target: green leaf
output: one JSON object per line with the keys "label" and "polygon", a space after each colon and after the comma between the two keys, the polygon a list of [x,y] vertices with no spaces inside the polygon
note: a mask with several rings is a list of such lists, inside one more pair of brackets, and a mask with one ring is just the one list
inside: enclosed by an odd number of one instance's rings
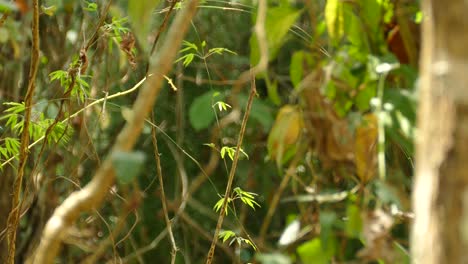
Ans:
{"label": "green leaf", "polygon": [[257,246],[249,239],[241,238],[243,243],[250,245],[256,252],[257,250]]}
{"label": "green leaf", "polygon": [[303,63],[305,55],[304,51],[298,51],[294,53],[293,54],[291,59],[290,70],[290,74],[291,82],[293,83],[294,87],[297,87],[303,77]]}
{"label": "green leaf", "polygon": [[279,106],[281,103],[281,99],[278,92],[278,85],[276,80],[275,79],[272,83],[271,81],[267,79],[266,82],[268,97],[274,104]]}
{"label": "green leaf", "polygon": [[332,229],[337,219],[336,213],[332,211],[325,211],[321,212],[319,217],[321,230],[320,235],[321,240],[323,244],[322,246],[324,249],[328,249],[329,242],[332,238],[333,234],[333,230]]}
{"label": "green leaf", "polygon": [[127,184],[133,181],[140,172],[143,167],[145,159],[145,154],[142,152],[130,152],[118,151],[112,154],[112,162],[115,169],[117,180],[120,184]]}
{"label": "green leaf", "polygon": [[380,28],[382,18],[384,9],[381,5],[384,1],[380,0],[362,0],[360,2],[361,14],[360,14],[362,18],[365,22],[372,35],[377,34]]}
{"label": "green leaf", "polygon": [[[272,61],[276,56],[279,50],[284,43],[286,34],[298,18],[302,10],[297,10],[293,8],[285,6],[271,7],[267,11],[265,24],[265,28],[268,45],[269,61]],[[252,34],[249,41],[251,49],[250,61],[252,65],[258,64],[260,57],[258,42],[255,34]]]}
{"label": "green leaf", "polygon": [[98,8],[98,5],[97,4],[92,2],[86,1],[87,6],[84,8],[83,9],[90,12],[96,12]]}
{"label": "green leaf", "polygon": [[352,203],[350,203],[347,207],[346,212],[348,221],[347,219],[345,227],[346,234],[350,237],[355,238],[359,238],[362,228],[362,221],[360,213],[360,210],[358,206]]}
{"label": "green leaf", "polygon": [[[272,113],[273,111],[272,107],[263,101],[259,99],[258,100],[254,100],[252,106],[250,114],[250,117],[255,120],[261,124],[264,131],[269,131],[274,122],[274,118]],[[239,96],[239,102],[242,108],[245,109],[248,99],[249,98],[245,95],[243,94]]]}
{"label": "green leaf", "polygon": [[220,232],[218,236],[221,240],[222,238],[223,243],[227,241],[227,240],[231,238],[236,237],[236,235],[233,231],[229,230],[224,230]]}
{"label": "green leaf", "polygon": [[9,12],[16,11],[18,10],[17,6],[13,3],[9,2],[11,1],[6,1],[2,0],[1,2],[0,0],[0,12],[6,13]]}
{"label": "green leaf", "polygon": [[325,264],[331,263],[331,259],[334,253],[334,244],[330,244],[324,249],[322,242],[318,237],[304,243],[297,248],[297,253],[302,261],[302,263]]}
{"label": "green leaf", "polygon": [[[221,199],[217,201],[218,202],[214,205],[213,209],[217,212],[219,212],[221,209],[224,202],[224,199],[226,198],[221,198]],[[226,208],[225,214],[228,215],[228,211]],[[228,199],[228,203],[231,202],[231,199]]]}
{"label": "green leaf", "polygon": [[6,152],[10,155],[13,156],[18,154],[19,153],[20,143],[18,139],[16,138],[7,137],[4,139],[5,141]]}
{"label": "green leaf", "polygon": [[191,105],[189,111],[189,120],[193,128],[198,131],[207,128],[212,124],[215,119],[215,115],[212,106],[212,98],[213,92],[210,91],[196,98]]}
{"label": "green leaf", "polygon": [[362,112],[369,110],[370,106],[370,100],[376,95],[377,83],[372,81],[364,84],[363,83],[364,88],[359,90],[355,98],[355,103],[359,110]]}

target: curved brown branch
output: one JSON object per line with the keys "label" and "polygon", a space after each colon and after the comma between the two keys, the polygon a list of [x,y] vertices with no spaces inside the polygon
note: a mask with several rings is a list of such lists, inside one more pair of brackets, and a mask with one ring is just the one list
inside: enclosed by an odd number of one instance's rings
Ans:
{"label": "curved brown branch", "polygon": [[117,140],[110,153],[96,173],[92,180],[82,189],[73,193],[57,208],[52,216],[46,224],[39,246],[34,257],[34,263],[53,263],[63,239],[66,235],[67,230],[78,217],[80,213],[99,207],[113,183],[115,178],[115,173],[110,156],[116,151],[128,151],[132,149],[137,139],[140,134],[146,117],[153,107],[162,85],[164,79],[163,75],[167,74],[171,68],[174,59],[191,20],[196,11],[198,0],[192,0],[184,7],[176,17],[168,32],[167,37],[160,51],[156,56],[155,62],[150,71],[152,74],[148,79],[138,96],[132,109],[133,113],[132,117],[118,136]]}

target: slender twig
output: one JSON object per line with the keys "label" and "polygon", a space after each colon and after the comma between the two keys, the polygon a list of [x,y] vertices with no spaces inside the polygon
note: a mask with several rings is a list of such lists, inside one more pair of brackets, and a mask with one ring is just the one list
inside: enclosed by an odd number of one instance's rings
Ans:
{"label": "slender twig", "polygon": [[[159,28],[155,38],[153,42],[151,50],[149,55],[151,56],[154,52],[157,44],[161,35],[161,34],[165,29],[170,16],[174,8],[178,1],[176,0],[172,0],[174,1],[171,1],[168,11],[165,15],[165,16]],[[146,72],[147,73],[149,69],[149,64],[148,62],[145,73]]]}
{"label": "slender twig", "polygon": [[8,227],[8,258],[7,263],[13,264],[16,250],[16,233],[18,225],[20,212],[19,200],[21,192],[25,166],[27,162],[29,154],[28,148],[30,135],[29,130],[31,115],[31,109],[33,96],[35,89],[35,82],[39,61],[39,0],[34,0],[33,3],[32,38],[31,63],[28,81],[28,86],[25,98],[25,115],[23,125],[23,129],[21,137],[21,141],[19,157],[19,164],[16,177],[13,188],[13,193],[11,211],[8,217],[7,225]]}
{"label": "slender twig", "polygon": [[92,36],[88,41],[84,48],[85,52],[93,45],[98,38],[99,31],[102,26],[104,23],[111,5],[112,1],[113,0],[108,0],[108,2],[106,6],[102,11],[100,19]]}
{"label": "slender twig", "polygon": [[112,154],[118,151],[130,151],[135,144],[142,130],[145,118],[151,110],[162,87],[164,77],[170,70],[183,38],[188,29],[189,24],[197,9],[198,0],[192,0],[178,13],[168,32],[167,37],[160,51],[156,56],[155,64],[151,68],[152,75],[147,77],[148,81],[140,92],[133,106],[131,118],[118,136],[111,152],[99,168],[93,178],[84,188],[69,195],[61,205],[56,209],[44,228],[43,234],[34,259],[34,263],[52,263],[59,252],[59,248],[63,239],[66,235],[66,230],[71,226],[81,213],[99,207],[102,203],[110,187],[114,184],[115,174],[112,159]]}
{"label": "slender twig", "polygon": [[[171,221],[168,216],[167,201],[164,189],[164,184],[161,165],[160,157],[158,147],[156,128],[153,125],[151,131],[152,138],[153,150],[155,158],[157,172],[157,176],[159,181],[161,194],[161,200],[164,217],[166,224],[172,249],[171,250],[171,263],[174,264],[175,262],[178,249],[176,244],[172,230],[172,226]],[[152,113],[151,119],[154,124],[154,113]]]}
{"label": "slender twig", "polygon": [[230,195],[231,195],[232,185],[237,167],[237,165],[241,148],[243,139],[245,133],[246,127],[254,97],[256,94],[255,80],[253,75],[251,76],[252,80],[251,89],[246,108],[241,127],[234,157],[232,165],[230,171],[227,185],[225,193],[222,207],[220,211],[218,220],[217,224],[210,249],[208,253],[206,264],[212,263],[213,258],[219,233],[222,227],[222,226],[227,208]]}

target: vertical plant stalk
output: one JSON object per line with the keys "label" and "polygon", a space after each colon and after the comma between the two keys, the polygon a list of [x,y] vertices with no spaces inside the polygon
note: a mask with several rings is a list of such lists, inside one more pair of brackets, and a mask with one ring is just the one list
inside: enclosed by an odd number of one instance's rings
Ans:
{"label": "vertical plant stalk", "polygon": [[8,230],[7,238],[8,236],[8,259],[6,263],[13,264],[16,250],[16,233],[18,226],[20,211],[19,199],[21,191],[25,167],[29,154],[28,148],[30,135],[29,130],[31,115],[32,101],[35,89],[35,83],[39,62],[39,0],[33,0],[33,6],[32,35],[31,64],[28,79],[28,86],[25,98],[25,112],[22,135],[21,136],[21,141],[19,159],[19,164],[16,178],[14,184],[11,211],[8,217],[7,226]]}
{"label": "vertical plant stalk", "polygon": [[170,71],[175,57],[192,18],[196,12],[199,0],[191,0],[179,12],[170,28],[160,51],[156,56],[155,62],[150,71],[151,75],[148,76],[145,85],[140,91],[132,109],[132,116],[118,136],[116,142],[108,156],[97,171],[93,178],[84,188],[69,195],[60,206],[56,209],[44,228],[40,243],[32,259],[33,264],[53,263],[56,256],[59,252],[60,245],[67,233],[68,228],[72,225],[82,212],[89,211],[93,209],[97,209],[102,203],[109,190],[114,183],[115,177],[115,173],[112,161],[112,154],[117,151],[130,151],[136,143],[138,137],[141,133],[146,116],[151,112],[164,80],[164,75]]}
{"label": "vertical plant stalk", "polygon": [[208,254],[206,263],[208,264],[212,263],[213,258],[220,230],[221,230],[227,207],[232,188],[232,184],[234,179],[243,139],[245,133],[246,127],[247,122],[249,117],[254,96],[256,95],[255,76],[251,75],[252,80],[251,83],[251,89],[241,127],[238,140],[234,157],[230,172],[222,206],[220,211],[216,228],[214,234],[212,242]]}
{"label": "vertical plant stalk", "polygon": [[[157,138],[156,127],[152,126],[151,132],[152,138],[153,149],[155,157],[157,172],[157,176],[159,181],[161,193],[161,200],[163,211],[164,217],[166,224],[168,232],[170,242],[172,247],[171,252],[171,264],[174,264],[175,262],[178,249],[173,234],[171,220],[169,219],[167,205],[167,200],[165,195],[163,178],[160,158],[159,154]],[[152,123],[155,123],[154,116],[153,112],[151,118]]]}
{"label": "vertical plant stalk", "polygon": [[381,75],[379,80],[377,94],[379,101],[376,110],[378,118],[378,171],[379,177],[381,181],[385,181],[386,175],[385,150],[385,132],[384,121],[383,102],[384,98],[383,97],[384,92],[385,80],[389,72],[385,72],[381,74]]}

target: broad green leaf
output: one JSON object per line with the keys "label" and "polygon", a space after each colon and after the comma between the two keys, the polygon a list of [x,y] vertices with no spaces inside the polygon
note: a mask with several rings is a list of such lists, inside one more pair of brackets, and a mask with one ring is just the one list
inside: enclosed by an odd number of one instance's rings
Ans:
{"label": "broad green leaf", "polygon": [[13,3],[9,1],[1,0],[0,3],[0,12],[6,13],[8,12],[17,11],[18,9],[18,7]]}
{"label": "broad green leaf", "polygon": [[[269,61],[274,60],[279,50],[284,43],[286,34],[298,18],[302,10],[297,10],[293,8],[285,6],[279,6],[277,7],[273,7],[268,9],[266,15],[265,28],[268,45]],[[258,42],[255,33],[252,33],[250,40],[251,53],[250,58],[251,64],[254,65],[258,64],[260,57]]]}
{"label": "broad green leaf", "polygon": [[[253,102],[250,114],[250,117],[258,122],[262,125],[264,131],[268,131],[271,127],[274,121],[272,108],[266,103],[260,99],[255,98]],[[248,99],[249,98],[245,95],[240,95],[239,98],[239,102],[242,109],[245,109]]]}
{"label": "broad green leaf", "polygon": [[189,112],[189,119],[192,126],[195,130],[199,131],[209,127],[215,119],[214,109],[212,108],[213,102],[213,93],[211,91],[197,97],[193,102],[190,107]]}
{"label": "broad green leaf", "polygon": [[362,222],[360,208],[356,205],[354,203],[350,203],[347,207],[346,209],[347,219],[345,226],[345,230],[347,235],[352,238],[359,238],[362,228]]}
{"label": "broad green leaf", "polygon": [[268,80],[267,79],[266,83],[268,95],[269,99],[276,105],[280,105],[281,103],[281,99],[278,92],[278,84],[276,80],[275,80],[272,82]]}
{"label": "broad green leaf", "polygon": [[384,9],[381,5],[382,1],[380,0],[363,0],[359,2],[360,4],[361,12],[360,16],[364,21],[366,25],[366,26],[369,30],[372,37],[374,40],[377,36],[375,35],[379,33],[379,31],[380,27]]}
{"label": "broad green leaf", "polygon": [[142,169],[144,164],[145,158],[145,154],[142,152],[130,152],[118,151],[112,154],[112,162],[115,169],[116,177],[118,182],[122,184],[127,184],[133,181],[138,175]]}
{"label": "broad green leaf", "polygon": [[324,249],[322,242],[318,237],[304,243],[297,248],[297,253],[301,259],[302,263],[325,264],[329,264],[334,253],[334,244],[331,244],[326,247],[328,249]]}
{"label": "broad green leaf", "polygon": [[303,51],[298,51],[294,53],[293,54],[291,60],[290,67],[289,69],[291,81],[296,89],[298,85],[301,81],[302,81],[304,69],[304,63],[306,62],[311,65],[311,60],[312,60],[311,56]]}
{"label": "broad green leaf", "polygon": [[368,82],[362,85],[362,89],[359,90],[355,98],[355,103],[359,110],[362,112],[369,110],[370,106],[370,101],[376,94],[377,83],[375,82]]}
{"label": "broad green leaf", "polygon": [[332,231],[333,226],[337,220],[337,217],[335,212],[331,211],[325,211],[321,212],[319,217],[321,230],[320,233],[320,237],[322,244],[323,249],[327,250],[329,245],[330,240],[332,240],[333,236],[333,229]]}
{"label": "broad green leaf", "polygon": [[353,7],[349,5],[343,4],[344,28],[344,32],[347,38],[353,45],[357,47],[363,52],[368,53],[370,48],[370,44],[364,27],[360,19],[353,11]]}

